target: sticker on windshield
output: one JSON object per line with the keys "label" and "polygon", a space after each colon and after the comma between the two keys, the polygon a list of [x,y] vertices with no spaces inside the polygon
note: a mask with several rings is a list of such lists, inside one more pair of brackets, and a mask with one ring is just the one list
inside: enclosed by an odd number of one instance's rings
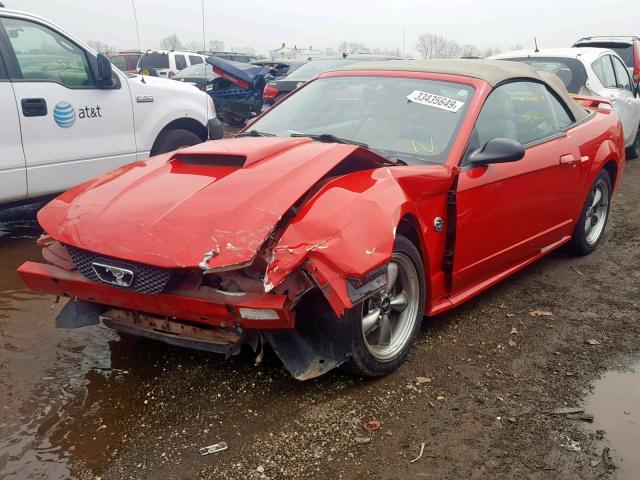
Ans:
{"label": "sticker on windshield", "polygon": [[449,98],[416,90],[415,90],[406,97],[409,101],[441,109],[452,112],[457,112],[464,104],[464,102]]}

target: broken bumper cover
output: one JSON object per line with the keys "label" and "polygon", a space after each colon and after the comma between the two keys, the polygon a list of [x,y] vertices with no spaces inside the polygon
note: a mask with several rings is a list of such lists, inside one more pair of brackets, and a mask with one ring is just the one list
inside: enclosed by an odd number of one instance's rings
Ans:
{"label": "broken bumper cover", "polygon": [[148,313],[210,326],[223,327],[231,327],[238,326],[244,329],[290,329],[295,327],[295,314],[290,309],[289,300],[286,295],[264,294],[231,294],[211,289],[183,290],[175,292],[150,295],[95,282],[88,280],[77,271],[68,271],[52,265],[26,261],[18,270],[23,282],[35,292],[80,299],[87,301],[122,309]]}

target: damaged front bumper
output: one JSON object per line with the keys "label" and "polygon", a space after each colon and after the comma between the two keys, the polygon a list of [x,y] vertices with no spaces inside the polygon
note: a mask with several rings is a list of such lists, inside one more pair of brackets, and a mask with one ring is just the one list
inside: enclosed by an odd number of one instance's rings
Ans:
{"label": "damaged front bumper", "polygon": [[26,262],[17,270],[26,285],[35,292],[67,297],[127,310],[143,312],[163,317],[173,318],[208,326],[227,328],[239,327],[243,329],[289,329],[295,326],[295,314],[286,295],[246,293],[228,293],[207,287],[202,287],[196,290],[178,290],[168,293],[150,295],[91,281],[77,271],[68,271],[56,266],[31,262]]}
{"label": "damaged front bumper", "polygon": [[96,324],[100,322],[117,331],[161,341],[173,345],[231,355],[239,354],[242,344],[250,345],[254,351],[260,351],[263,342],[270,344],[289,372],[295,379],[304,380],[317,377],[349,360],[349,324],[334,315],[319,290],[309,296],[314,304],[305,311],[314,313],[297,319],[289,297],[272,293],[227,293],[208,287],[201,287],[196,290],[182,290],[150,295],[91,281],[76,270],[70,271],[53,265],[26,262],[17,270],[25,284],[35,292],[71,298],[60,313],[56,321],[57,327],[72,328]]}

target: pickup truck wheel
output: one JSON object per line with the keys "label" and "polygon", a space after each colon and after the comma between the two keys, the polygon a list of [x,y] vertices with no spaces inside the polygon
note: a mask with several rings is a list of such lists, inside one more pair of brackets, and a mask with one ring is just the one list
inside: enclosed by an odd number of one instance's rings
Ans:
{"label": "pickup truck wheel", "polygon": [[602,170],[597,177],[591,187],[581,214],[575,227],[569,247],[572,252],[577,255],[585,255],[590,253],[595,249],[602,238],[608,219],[609,215],[611,192],[611,183],[609,174],[606,170]]}
{"label": "pickup truck wheel", "polygon": [[629,159],[635,159],[639,157],[640,157],[640,126],[637,131],[636,136],[634,140],[634,143],[626,149],[626,158]]}
{"label": "pickup truck wheel", "polygon": [[384,289],[347,312],[345,320],[352,322],[351,335],[351,359],[343,368],[360,376],[375,377],[385,375],[397,369],[407,356],[418,332],[424,315],[425,299],[425,281],[420,254],[412,242],[402,236],[397,236],[391,263],[388,268],[388,284]]}
{"label": "pickup truck wheel", "polygon": [[161,133],[157,139],[151,152],[151,156],[173,151],[177,149],[202,143],[202,139],[197,135],[190,131],[182,129],[170,129]]}

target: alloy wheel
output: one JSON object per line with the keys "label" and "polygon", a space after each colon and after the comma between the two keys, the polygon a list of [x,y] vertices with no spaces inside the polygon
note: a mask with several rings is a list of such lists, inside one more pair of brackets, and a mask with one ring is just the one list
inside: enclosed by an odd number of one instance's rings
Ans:
{"label": "alloy wheel", "polygon": [[388,268],[388,282],[386,287],[366,302],[364,306],[362,322],[362,333],[366,347],[375,358],[382,361],[391,360],[403,350],[411,338],[416,322],[419,317],[418,312],[420,295],[418,274],[415,266],[410,258],[403,253],[398,252],[393,254],[393,258]]}
{"label": "alloy wheel", "polygon": [[585,236],[587,244],[592,245],[596,244],[603,233],[609,211],[609,204],[610,190],[608,182],[602,177],[593,187],[589,197],[591,201],[586,213],[585,224]]}

